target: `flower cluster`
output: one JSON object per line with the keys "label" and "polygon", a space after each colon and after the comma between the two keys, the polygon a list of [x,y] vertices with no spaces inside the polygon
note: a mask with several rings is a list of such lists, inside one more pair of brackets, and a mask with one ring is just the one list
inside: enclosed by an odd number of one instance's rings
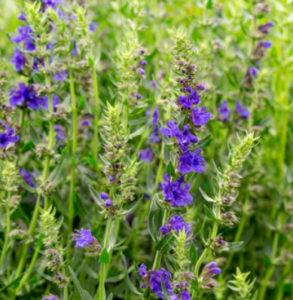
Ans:
{"label": "flower cluster", "polygon": [[[261,59],[265,56],[265,53],[267,49],[271,48],[272,42],[265,39],[268,35],[272,27],[274,27],[274,22],[270,21],[260,25],[255,28],[255,32],[253,38],[256,43],[250,57],[250,64],[245,74],[243,86],[245,87],[243,88],[250,89],[253,87],[254,80],[258,75],[260,63]],[[256,5],[257,9],[255,11],[255,19],[260,18],[269,12],[269,8],[268,4],[263,3]]]}
{"label": "flower cluster", "polygon": [[215,262],[211,262],[204,267],[199,278],[199,284],[201,289],[208,291],[212,290],[218,286],[217,282],[212,278],[217,275],[218,275],[222,272],[221,269],[217,267],[217,263]]}
{"label": "flower cluster", "polygon": [[162,182],[161,185],[162,191],[164,196],[164,200],[170,203],[170,206],[177,207],[179,207],[187,205],[191,205],[193,199],[189,192],[190,186],[189,184],[184,183],[184,179],[185,178],[181,177],[173,182],[171,180],[171,176],[165,173],[164,178],[165,182]]}
{"label": "flower cluster", "polygon": [[81,228],[80,230],[75,230],[75,233],[72,234],[72,241],[76,243],[74,247],[76,248],[80,247],[85,249],[85,255],[92,257],[96,257],[100,255],[102,248],[100,244],[96,238],[94,237],[89,229],[85,229]]}
{"label": "flower cluster", "polygon": [[169,221],[160,228],[160,232],[161,231],[163,235],[167,235],[168,233],[172,231],[176,231],[177,233],[182,230],[184,230],[188,236],[189,235],[193,232],[192,231],[191,224],[184,221],[183,216],[174,215]]}
{"label": "flower cluster", "polygon": [[[230,110],[228,105],[228,101],[226,100],[225,100],[220,104],[222,105],[218,108],[219,118],[222,122],[227,122],[229,119],[230,114]],[[239,101],[237,101],[236,100],[234,113],[235,117],[239,116],[241,120],[242,119],[248,119],[250,115],[250,113],[246,108],[241,105]],[[238,119],[235,120],[239,120],[239,117]]]}
{"label": "flower cluster", "polygon": [[[146,265],[142,264],[139,269],[139,274],[142,278],[144,283],[142,284],[142,288],[146,288],[148,286],[151,290],[151,291],[155,293],[157,297],[161,299],[165,299],[165,296],[171,296],[173,291],[173,289],[171,283],[172,276],[171,273],[162,268],[159,270],[153,270],[147,271]],[[165,290],[167,295],[163,295]]]}

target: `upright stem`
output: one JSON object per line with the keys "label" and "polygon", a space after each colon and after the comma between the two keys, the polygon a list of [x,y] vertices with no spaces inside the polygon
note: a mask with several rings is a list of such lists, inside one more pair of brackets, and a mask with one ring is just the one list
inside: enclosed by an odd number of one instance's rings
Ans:
{"label": "upright stem", "polygon": [[[106,298],[105,291],[106,272],[106,269],[107,263],[101,263],[100,266],[99,287],[97,292],[95,296],[95,300],[103,300]],[[107,222],[105,235],[104,240],[104,249],[108,249],[106,250],[108,251],[110,237],[112,225],[113,223],[113,219],[109,218]]]}
{"label": "upright stem", "polygon": [[[51,78],[49,74],[45,74],[45,79],[46,85],[49,89],[48,98],[48,105],[50,118],[49,121],[49,130],[48,147],[51,151],[53,149],[55,142],[55,138],[54,121],[51,117],[54,111],[52,96],[50,89],[51,87]],[[39,191],[36,204],[34,209],[33,216],[30,223],[29,230],[29,234],[33,239],[34,235],[36,226],[39,213],[39,208],[41,201],[42,194]],[[23,270],[25,263],[29,247],[29,244],[26,244],[23,249],[16,273],[16,277],[20,276]],[[50,165],[50,156],[46,156],[44,164],[42,180],[43,185],[47,179],[49,175]],[[45,197],[44,207],[46,210],[49,206],[49,201],[48,196]],[[28,270],[32,270],[35,262],[32,260]],[[49,58],[45,58],[45,64],[47,68],[49,65]]]}
{"label": "upright stem", "polygon": [[98,163],[98,137],[99,117],[99,94],[97,78],[95,67],[96,66],[93,66],[92,71],[92,77],[94,92],[94,100],[95,104],[94,115],[94,130],[93,149],[94,157],[96,165],[96,169],[98,177],[98,180],[100,180],[100,171]]}
{"label": "upright stem", "polygon": [[[69,69],[70,89],[71,98],[72,102],[72,150],[71,169],[71,173],[70,190],[68,207],[69,209],[68,216],[69,214],[68,221],[68,234],[72,232],[73,230],[74,207],[74,203],[75,183],[76,175],[75,171],[76,167],[76,163],[77,141],[77,130],[78,126],[77,121],[77,115],[76,100],[75,87],[74,82],[73,73],[71,69]],[[68,247],[67,250],[67,259],[70,255],[70,247]],[[69,234],[68,236],[67,234],[67,240],[68,238]]]}
{"label": "upright stem", "polygon": [[[217,221],[214,222],[212,232],[211,238],[214,239],[217,237],[218,231],[219,219],[221,211],[221,206],[217,204],[216,211],[216,215]],[[203,262],[209,251],[208,247],[207,249],[206,247],[205,249],[200,257],[197,262],[195,268],[194,273],[196,278],[198,278],[199,274],[200,267]],[[196,296],[196,292],[194,289],[192,293],[192,298],[195,298]]]}
{"label": "upright stem", "polygon": [[[6,206],[6,228],[5,233],[4,242],[1,254],[0,263],[0,268],[1,268],[7,251],[8,249],[9,238],[10,226],[10,208],[8,204]],[[11,192],[8,192],[8,200],[11,196]]]}

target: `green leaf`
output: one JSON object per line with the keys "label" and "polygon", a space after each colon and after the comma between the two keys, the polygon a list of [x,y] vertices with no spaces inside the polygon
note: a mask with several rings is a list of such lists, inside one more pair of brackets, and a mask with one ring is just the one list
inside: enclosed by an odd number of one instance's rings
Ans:
{"label": "green leaf", "polygon": [[229,243],[228,247],[230,251],[231,250],[234,249],[234,250],[241,246],[244,242],[243,241],[239,241],[237,242],[233,242]]}
{"label": "green leaf", "polygon": [[163,210],[159,204],[159,199],[158,194],[155,194],[155,195],[152,200],[150,211],[148,219],[149,223],[148,221],[149,231],[151,236],[154,241],[156,241],[158,240],[157,236],[160,231],[159,230],[162,224],[163,214]]}
{"label": "green leaf", "polygon": [[213,0],[208,0],[206,8],[208,9],[212,9],[213,7]]}
{"label": "green leaf", "polygon": [[79,101],[78,104],[78,109],[79,109],[83,108],[86,102],[86,100],[85,96],[82,96]]}
{"label": "green leaf", "polygon": [[90,57],[88,59],[88,63],[90,67],[93,67],[95,63],[94,64],[94,60]]}
{"label": "green leaf", "polygon": [[67,160],[66,159],[62,159],[56,166],[54,169],[50,174],[48,178],[48,180],[53,182],[56,187],[61,181],[63,181],[66,171],[67,164]]}
{"label": "green leaf", "polygon": [[71,277],[77,289],[80,296],[81,300],[93,300],[93,298],[89,295],[87,291],[83,290],[77,278],[75,273],[71,267],[69,266],[68,268],[71,275]]}
{"label": "green leaf", "polygon": [[196,264],[197,260],[197,251],[196,246],[192,243],[191,242],[189,249],[189,259],[191,263],[191,265],[193,268]]}
{"label": "green leaf", "polygon": [[202,148],[205,144],[209,142],[211,138],[211,134],[208,135],[202,139],[201,139],[197,145],[197,148]]}
{"label": "green leaf", "polygon": [[113,300],[113,293],[112,293],[108,296],[107,300]]}
{"label": "green leaf", "polygon": [[96,203],[101,207],[103,207],[104,202],[100,197],[99,193],[90,185],[89,186],[90,193]]}
{"label": "green leaf", "polygon": [[199,189],[204,199],[209,202],[215,202],[215,200],[211,198],[199,187]]}
{"label": "green leaf", "polygon": [[175,175],[175,170],[173,165],[171,161],[169,161],[169,163],[167,167],[167,173],[171,176],[175,176],[176,174]]}
{"label": "green leaf", "polygon": [[22,181],[20,184],[23,188],[32,193],[36,193],[36,189],[27,184],[26,182]]}
{"label": "green leaf", "polygon": [[209,208],[205,205],[204,204],[205,215],[210,219],[214,221],[217,221],[217,219]]}
{"label": "green leaf", "polygon": [[35,129],[34,130],[33,126],[30,125],[29,127],[30,135],[32,140],[35,145],[40,144],[42,141]]}
{"label": "green leaf", "polygon": [[133,139],[134,137],[139,136],[146,130],[146,126],[143,126],[141,127],[137,130],[134,132],[130,134],[129,139]]}
{"label": "green leaf", "polygon": [[106,248],[104,248],[101,253],[99,260],[99,262],[104,263],[109,263],[109,256],[108,252]]}
{"label": "green leaf", "polygon": [[140,199],[131,205],[130,206],[127,210],[124,211],[119,215],[124,216],[130,214],[135,211],[141,202],[143,198],[142,196]]}
{"label": "green leaf", "polygon": [[174,244],[175,238],[174,234],[172,231],[165,236],[155,245],[155,249],[158,251],[163,252],[165,252],[171,249]]}

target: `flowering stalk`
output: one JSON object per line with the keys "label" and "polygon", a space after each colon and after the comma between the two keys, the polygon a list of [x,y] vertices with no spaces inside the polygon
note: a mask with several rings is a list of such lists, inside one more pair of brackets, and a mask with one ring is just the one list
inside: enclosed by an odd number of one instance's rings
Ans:
{"label": "flowering stalk", "polygon": [[[75,174],[76,168],[76,159],[77,143],[77,107],[74,82],[73,73],[71,69],[69,69],[70,91],[72,103],[72,149],[71,170],[70,189],[68,207],[69,208],[68,215],[69,213],[68,224],[68,232],[72,232],[73,230],[74,207],[75,191],[75,184],[76,178]],[[67,254],[69,258],[70,252],[70,248],[68,247]]]}
{"label": "flowering stalk", "polygon": [[[218,186],[219,190],[217,195],[213,199],[209,199],[204,193],[203,195],[206,200],[214,202],[213,206],[214,222],[211,235],[205,249],[196,263],[194,271],[195,277],[198,278],[201,265],[211,249],[220,252],[227,248],[227,242],[223,241],[222,237],[218,237],[218,229],[220,224],[230,226],[237,222],[237,219],[232,212],[221,214],[222,209],[226,206],[230,206],[237,195],[237,188],[239,185],[239,180],[241,177],[238,173],[241,169],[245,159],[247,157],[251,150],[255,141],[257,140],[252,133],[248,133],[243,139],[239,139],[238,143],[231,151],[229,157],[229,164],[223,173],[218,172]],[[194,290],[192,296],[196,297],[196,293]]]}

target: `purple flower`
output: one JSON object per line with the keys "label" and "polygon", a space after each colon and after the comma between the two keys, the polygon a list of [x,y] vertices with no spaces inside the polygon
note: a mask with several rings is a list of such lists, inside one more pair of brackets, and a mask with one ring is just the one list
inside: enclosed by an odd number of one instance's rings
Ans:
{"label": "purple flower", "polygon": [[60,4],[61,4],[62,1],[60,0],[43,0],[44,8],[47,9],[49,7],[53,8],[54,10],[58,8],[56,7]]}
{"label": "purple flower", "polygon": [[146,60],[142,60],[140,63],[141,66],[146,66],[147,64]]}
{"label": "purple flower", "polygon": [[182,132],[173,120],[167,122],[167,124],[168,128],[162,127],[161,130],[162,134],[169,137],[173,137],[177,140],[177,144],[178,144],[182,151],[188,151],[188,146],[192,143],[196,143],[198,142],[198,138],[190,132],[189,131],[189,125],[184,126],[184,128]]}
{"label": "purple flower", "polygon": [[16,43],[24,42],[24,46],[25,50],[29,51],[33,51],[37,48],[35,48],[34,39],[30,36],[34,33],[33,32],[31,28],[27,26],[22,26],[24,27],[18,27],[18,34],[11,40]]}
{"label": "purple flower", "polygon": [[107,193],[103,192],[100,194],[100,198],[104,200],[105,200],[109,199],[109,195]]}
{"label": "purple flower", "polygon": [[228,106],[228,101],[226,100],[224,100],[221,105],[218,109],[218,111],[221,116],[221,120],[225,122],[228,121],[230,113],[230,110]]}
{"label": "purple flower", "polygon": [[272,45],[272,42],[270,41],[262,41],[261,43],[260,41],[260,46],[267,49],[268,47],[269,49]]}
{"label": "purple flower", "polygon": [[36,91],[35,91],[33,86],[26,86],[25,83],[20,82],[18,86],[18,88],[14,88],[10,90],[10,105],[14,107],[17,106],[26,106],[31,109],[35,109],[38,110],[40,109],[40,105],[43,105],[44,101],[45,100],[40,97],[38,97]]}
{"label": "purple flower", "polygon": [[94,22],[90,22],[89,25],[89,29],[91,32],[95,32],[96,28],[100,25],[98,23]]}
{"label": "purple flower", "polygon": [[65,81],[67,79],[68,75],[68,71],[60,71],[56,73],[53,78],[55,79],[53,80],[60,81]]}
{"label": "purple flower", "polygon": [[145,264],[141,264],[139,268],[139,275],[141,276],[145,276],[147,273],[147,266],[146,268]]}
{"label": "purple flower", "polygon": [[107,199],[104,204],[107,208],[108,207],[112,206],[112,200],[111,199]]}
{"label": "purple flower", "polygon": [[255,67],[251,67],[249,68],[249,72],[252,76],[256,77],[258,75],[258,71]]}
{"label": "purple flower", "polygon": [[170,300],[190,300],[191,298],[190,294],[188,292],[184,291],[183,291],[179,294],[175,294],[171,296]]}
{"label": "purple flower", "polygon": [[183,107],[188,109],[192,107],[194,105],[198,104],[200,101],[200,96],[196,90],[192,90],[191,87],[187,87],[185,91],[189,93],[189,95],[182,95],[178,97],[178,101]]}
{"label": "purple flower", "polygon": [[156,125],[158,121],[159,117],[159,111],[157,105],[154,110],[152,118],[152,123],[151,121],[152,125]]}
{"label": "purple flower", "polygon": [[60,299],[56,296],[54,295],[51,295],[47,296],[41,299],[44,300],[58,300]]}
{"label": "purple flower", "polygon": [[141,76],[145,75],[145,71],[141,68],[138,68],[137,71]]}
{"label": "purple flower", "polygon": [[160,136],[159,135],[159,129],[157,125],[156,125],[154,126],[153,127],[153,132],[151,136],[150,137],[150,141],[156,143],[160,142],[161,140]]}
{"label": "purple flower", "polygon": [[206,108],[204,105],[199,112],[199,108],[197,107],[192,110],[192,119],[195,126],[201,126],[205,124],[209,121],[211,117],[211,113],[210,112],[206,112]]}
{"label": "purple flower", "polygon": [[83,248],[87,245],[95,240],[95,239],[92,235],[90,230],[89,229],[85,229],[81,228],[80,230],[74,230],[77,232],[72,234],[72,237],[73,235],[72,241],[76,242],[74,248],[82,247]]}
{"label": "purple flower", "polygon": [[153,158],[153,154],[150,148],[149,147],[147,148],[139,151],[140,160],[141,160],[145,162],[151,162]]}
{"label": "purple flower", "polygon": [[142,95],[140,94],[136,94],[135,96],[137,100],[138,100],[142,99]]}
{"label": "purple flower", "polygon": [[26,21],[26,19],[24,15],[23,14],[19,14],[17,18],[22,21]]}
{"label": "purple flower", "polygon": [[155,293],[157,297],[161,299],[165,299],[165,296],[164,296],[162,284],[164,284],[164,287],[166,292],[169,296],[172,295],[173,291],[170,280],[172,277],[171,273],[167,271],[163,268],[161,268],[160,271],[150,271],[149,274],[149,285],[151,290]]}
{"label": "purple flower", "polygon": [[247,119],[249,117],[250,113],[246,108],[242,107],[239,101],[236,101],[235,106],[235,113],[239,114],[242,119]]}
{"label": "purple flower", "polygon": [[193,152],[187,152],[180,155],[179,156],[179,162],[178,169],[182,174],[186,174],[192,172],[203,173],[205,170],[204,164],[205,162],[204,158],[198,154],[202,152],[202,151],[203,150],[199,149]]}
{"label": "purple flower", "polygon": [[211,262],[204,267],[202,272],[201,275],[204,279],[204,280],[208,280],[209,279],[215,275],[219,275],[222,272],[220,268],[217,267],[217,263],[215,262]]}
{"label": "purple flower", "polygon": [[[164,293],[164,289],[168,295],[171,296],[173,292],[173,291],[170,280],[172,277],[171,273],[166,270],[162,267],[159,271],[155,270],[151,270],[147,272],[147,267],[143,264],[141,264],[141,265],[138,272],[139,274],[149,286],[151,290],[155,293],[157,297],[161,299],[165,299]],[[147,284],[143,283],[141,287],[145,288]],[[164,287],[162,285],[163,283]]]}
{"label": "purple flower", "polygon": [[35,176],[34,175],[34,173],[32,173],[22,168],[19,168],[19,174],[22,179],[30,186],[34,188],[35,188],[35,185],[31,175]]}
{"label": "purple flower", "polygon": [[271,21],[263,25],[258,26],[258,30],[264,34],[268,34],[269,33],[269,29],[274,26],[274,22]]}
{"label": "purple flower", "polygon": [[174,215],[165,225],[163,225],[160,229],[160,230],[164,236],[173,230],[177,232],[178,232],[184,229],[188,236],[191,234],[192,230],[191,231],[191,226],[189,223],[185,222],[184,221],[183,216]]}
{"label": "purple flower", "polygon": [[25,56],[23,55],[21,51],[16,48],[14,52],[14,55],[12,60],[11,61],[15,66],[16,71],[21,72],[26,62]]}
{"label": "purple flower", "polygon": [[189,193],[190,185],[188,184],[184,184],[184,179],[185,178],[181,177],[173,182],[171,182],[171,178],[170,175],[166,174],[165,173],[164,178],[165,182],[161,183],[162,191],[164,198],[164,200],[169,202],[170,200],[170,206],[177,207],[181,207],[185,205],[191,205],[193,199],[191,195]]}
{"label": "purple flower", "polygon": [[[4,126],[5,126],[6,131],[0,133],[0,146],[1,148],[5,148],[11,143],[15,143],[19,140],[19,136],[13,134],[15,133],[14,129],[10,128],[9,129],[9,124],[6,123]],[[2,127],[2,123],[0,120],[0,124]]]}

